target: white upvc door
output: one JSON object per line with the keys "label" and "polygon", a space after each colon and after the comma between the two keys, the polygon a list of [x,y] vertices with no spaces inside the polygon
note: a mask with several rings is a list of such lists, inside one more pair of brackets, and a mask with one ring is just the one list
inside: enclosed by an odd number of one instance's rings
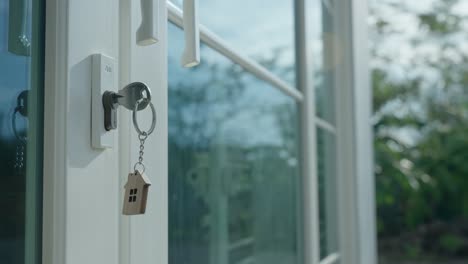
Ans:
{"label": "white upvc door", "polygon": [[[90,0],[47,0],[46,5],[46,49],[44,189],[43,263],[52,264],[97,263],[101,264],[130,263],[167,263],[167,73],[166,40],[167,18],[164,0],[153,0],[159,4],[159,13],[155,15],[159,22],[159,42],[149,46],[137,46],[135,36],[141,20],[140,1]],[[146,82],[152,92],[152,101],[157,111],[157,123],[155,131],[146,141],[144,159],[147,174],[152,182],[146,214],[138,216],[121,216],[123,186],[138,157],[139,142],[131,121],[131,112],[123,107],[118,108],[118,124],[112,148],[99,150],[91,148],[91,99],[92,55],[99,53],[114,58],[116,71],[113,90],[119,90],[132,81]],[[138,114],[140,127],[149,127],[151,120],[151,111],[146,109]]]}
{"label": "white upvc door", "polygon": [[[178,52],[180,31],[183,27],[182,10],[164,0],[152,0],[160,6],[157,15],[159,42],[149,46],[137,46],[136,33],[142,19],[140,3],[145,0],[46,0],[46,49],[44,191],[43,264],[71,264],[80,263],[125,264],[168,263],[168,213],[168,55],[168,9],[170,22],[179,28],[172,26],[172,56]],[[235,64],[243,69],[242,73],[249,77],[247,98],[258,100],[257,108],[264,111],[269,103],[293,107],[284,109],[281,113],[293,109],[302,129],[296,136],[300,139],[292,151],[291,167],[301,167],[297,196],[301,202],[292,204],[297,210],[296,237],[287,239],[298,239],[289,243],[298,245],[294,252],[295,263],[373,263],[375,250],[370,159],[370,147],[369,102],[360,102],[360,96],[370,97],[366,72],[364,50],[359,49],[365,39],[364,8],[363,0],[355,0],[347,4],[337,1],[323,1],[328,6],[335,6],[339,29],[335,39],[345,39],[332,47],[336,57],[343,57],[338,66],[335,99],[337,114],[336,123],[316,115],[315,84],[312,72],[315,58],[311,52],[312,42],[306,32],[314,23],[307,23],[311,15],[301,8],[323,5],[321,0],[296,0],[295,22],[296,42],[289,48],[296,49],[297,85],[246,55],[243,50],[230,48],[234,39],[224,39],[216,33],[214,25],[200,26],[200,36],[206,53],[205,66],[218,60],[229,59],[226,65]],[[91,148],[91,99],[92,55],[99,53],[115,58],[115,91],[134,81],[144,82],[150,87],[157,114],[156,130],[146,141],[144,158],[147,174],[152,182],[146,214],[141,216],[121,216],[123,186],[138,157],[139,142],[131,120],[131,112],[120,106],[118,112],[118,125],[111,149],[98,150]],[[327,230],[320,230],[319,207],[319,192],[317,132],[322,130],[335,135],[337,143],[338,191],[328,192],[327,197],[336,196],[338,212],[331,223],[326,228],[338,233],[339,245],[321,256],[320,233],[327,234]],[[214,215],[207,224],[212,230],[209,234],[210,260],[216,264],[227,263],[229,251],[239,245],[251,246],[254,236],[232,241],[228,239],[227,198],[212,188],[204,194],[211,199],[207,204]],[[231,149],[231,157],[224,155],[229,151],[216,142],[230,139],[222,133],[233,131],[233,124],[226,124],[213,145],[212,156],[196,153],[194,158],[203,169],[204,161],[213,163],[208,174],[219,175],[219,171],[232,169],[230,158],[235,161],[236,153]],[[196,88],[197,71],[176,71],[173,66],[173,75],[189,83],[191,89]],[[138,115],[142,127],[149,127],[151,118],[149,109]],[[267,227],[262,216],[269,216],[261,210],[256,228]],[[255,128],[262,125],[251,121],[238,129]],[[190,219],[190,211],[177,211],[178,217]],[[212,186],[221,186],[220,178],[212,177]],[[261,145],[257,152],[264,155],[269,151]],[[238,120],[248,119],[250,112],[245,112]],[[226,89],[217,84],[215,92]],[[237,113],[250,109],[235,108]],[[175,171],[170,179],[178,179]],[[255,150],[250,144],[245,149]],[[297,127],[292,123],[284,127]],[[259,259],[267,254],[257,254]],[[263,141],[254,137],[251,141]],[[270,177],[272,172],[264,171]],[[267,42],[266,38],[257,40]]]}

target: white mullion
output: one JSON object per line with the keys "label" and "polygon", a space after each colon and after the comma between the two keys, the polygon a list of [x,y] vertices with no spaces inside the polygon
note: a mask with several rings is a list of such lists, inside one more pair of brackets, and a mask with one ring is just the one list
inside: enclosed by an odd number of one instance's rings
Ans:
{"label": "white mullion", "polygon": [[316,117],[315,120],[315,122],[317,126],[318,127],[325,130],[330,133],[334,135],[336,135],[336,130],[335,126],[324,120],[318,117]]}
{"label": "white mullion", "polygon": [[66,191],[68,166],[67,131],[66,122],[67,118],[68,92],[67,86],[68,82],[68,26],[69,18],[68,14],[69,0],[46,0],[45,61],[44,108],[44,151],[43,160],[44,164],[43,183],[43,234],[42,257],[43,263],[66,263],[67,246],[66,231],[66,210],[67,195]]}
{"label": "white mullion", "polygon": [[321,260],[319,264],[332,264],[336,263],[340,260],[340,256],[339,253],[335,252],[336,253],[329,254],[328,256]]}
{"label": "white mullion", "polygon": [[[119,57],[119,87],[123,87],[132,81],[130,72],[131,62],[132,30],[131,32],[132,10],[132,2],[125,0],[119,0]],[[118,116],[119,132],[118,143],[119,141],[119,164],[120,190],[124,190],[124,186],[126,183],[126,172],[130,171],[131,167],[131,143],[132,139],[131,134],[130,117],[128,111],[121,111]],[[131,220],[127,217],[120,214],[119,221],[119,264],[127,264],[131,263]],[[123,200],[123,192],[120,192],[119,201]]]}
{"label": "white mullion", "polygon": [[370,264],[377,263],[377,256],[375,196],[373,153],[373,132],[371,123],[372,107],[372,98],[371,79],[368,64],[369,57],[368,38],[367,32],[368,28],[367,17],[368,19],[368,5],[367,0],[355,0],[351,2],[350,17],[351,15],[352,48],[351,52],[353,57],[352,65],[353,87],[353,101],[354,109],[353,113],[355,122],[355,135],[353,140],[355,143],[354,153],[356,166],[355,185],[357,196],[357,217],[359,236],[356,241],[359,241],[359,264]]}
{"label": "white mullion", "polygon": [[[165,264],[169,262],[168,225],[168,123],[168,86],[167,81],[168,75],[167,54],[167,21],[165,5],[166,0],[154,0],[154,4],[158,1],[161,8],[157,10],[158,30],[160,41],[155,45],[142,47],[136,44],[136,32],[141,22],[141,1],[130,1],[130,14],[125,34],[131,43],[127,43],[129,49],[126,60],[128,65],[121,70],[126,72],[127,81],[123,77],[124,84],[130,81],[141,81],[154,89],[151,101],[154,105],[158,114],[157,123],[157,128],[145,144],[145,160],[147,175],[152,182],[151,193],[148,197],[147,209],[144,217],[129,217],[129,241],[125,242],[129,245],[128,251],[130,262],[127,264],[143,264],[156,263]],[[122,140],[128,147],[129,142],[131,147],[129,156],[123,156],[123,162],[133,161],[137,160],[137,153],[133,148],[139,144],[137,133],[132,127],[131,129],[129,141]],[[149,127],[149,121],[151,120],[150,111],[144,111],[141,115],[145,127]],[[126,180],[128,170],[122,172]],[[126,124],[132,124],[128,118]],[[126,165],[133,166],[132,162]]]}
{"label": "white mullion", "polygon": [[340,217],[340,240],[341,258],[351,264],[372,264],[377,262],[376,247],[375,205],[372,144],[371,109],[371,90],[368,64],[367,31],[367,0],[354,0],[336,2],[336,26],[337,38],[342,40],[336,45],[337,53],[343,55],[337,70],[336,87],[337,101],[336,105],[337,121],[338,175],[338,189],[339,211],[341,215],[347,217]]}
{"label": "white mullion", "polygon": [[[261,79],[267,82],[287,95],[293,98],[298,102],[302,102],[304,98],[303,94],[301,92],[285,82],[257,62],[243,55],[231,47],[220,37],[211,31],[206,27],[200,24],[199,28],[200,30],[200,38],[205,44],[231,60],[249,72]],[[182,10],[170,2],[167,2],[168,12],[168,20],[183,30],[183,21]]]}
{"label": "white mullion", "polygon": [[307,28],[309,25],[306,19],[306,0],[295,0],[296,48],[297,82],[299,89],[303,93],[304,97],[303,103],[300,106],[301,148],[302,191],[302,225],[304,229],[302,240],[299,244],[303,244],[301,249],[304,259],[304,264],[317,264],[320,260],[319,224],[318,181],[316,133],[317,133],[316,125],[315,96],[314,82],[311,68],[313,63],[306,61],[313,56],[309,56]]}
{"label": "white mullion", "polygon": [[346,46],[335,45],[335,49],[342,54],[342,62],[337,67],[336,89],[335,94],[340,95],[336,97],[336,112],[337,140],[337,158],[338,162],[337,166],[338,196],[338,213],[344,217],[339,217],[339,243],[342,258],[349,264],[359,264],[358,247],[358,243],[356,243],[358,236],[356,216],[355,189],[355,182],[354,178],[355,166],[353,158],[353,125],[352,86],[350,85],[353,79],[352,72],[349,70],[352,66],[352,56],[349,51],[350,47],[349,40],[352,36],[351,27],[349,27],[349,16],[350,2],[341,2],[336,5],[335,27],[335,31],[339,39],[345,39]]}

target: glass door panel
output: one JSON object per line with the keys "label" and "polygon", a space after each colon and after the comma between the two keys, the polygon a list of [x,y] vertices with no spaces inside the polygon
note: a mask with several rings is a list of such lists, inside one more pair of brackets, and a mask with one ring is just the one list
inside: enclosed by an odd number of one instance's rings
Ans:
{"label": "glass door panel", "polygon": [[42,170],[43,80],[43,1],[37,0],[0,0],[0,152],[0,207],[2,211],[0,219],[0,259],[2,263],[14,264],[31,263],[40,263],[42,219]]}
{"label": "glass door panel", "polygon": [[192,69],[183,69],[179,63],[179,57],[182,52],[183,34],[174,26],[169,26],[169,131],[169,263],[206,264],[232,264],[243,263],[286,264],[301,263],[300,240],[302,226],[298,225],[300,213],[300,186],[297,107],[295,101],[264,82],[259,80],[219,54],[205,46],[201,46],[202,64]]}
{"label": "glass door panel", "polygon": [[338,252],[338,231],[337,190],[336,167],[336,150],[335,135],[334,135],[323,129],[317,127],[317,150],[319,201],[319,216],[320,238],[320,258],[323,259],[333,253]]}
{"label": "glass door panel", "polygon": [[334,18],[335,11],[333,1],[327,0],[308,0],[307,11],[306,9],[308,29],[308,40],[312,56],[307,60],[313,70],[316,105],[316,113],[319,118],[333,125],[335,124],[335,95],[334,91],[337,65],[342,61],[341,54],[336,54],[336,50],[340,45],[338,37],[335,31]]}

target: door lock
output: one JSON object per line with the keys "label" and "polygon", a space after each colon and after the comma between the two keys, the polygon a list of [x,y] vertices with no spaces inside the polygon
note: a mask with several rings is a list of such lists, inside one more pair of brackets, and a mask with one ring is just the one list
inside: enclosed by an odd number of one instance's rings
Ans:
{"label": "door lock", "polygon": [[110,131],[112,129],[116,129],[117,127],[117,113],[116,113],[118,105],[118,99],[120,95],[114,92],[108,91],[106,91],[103,95],[104,118],[104,126],[106,131]]}

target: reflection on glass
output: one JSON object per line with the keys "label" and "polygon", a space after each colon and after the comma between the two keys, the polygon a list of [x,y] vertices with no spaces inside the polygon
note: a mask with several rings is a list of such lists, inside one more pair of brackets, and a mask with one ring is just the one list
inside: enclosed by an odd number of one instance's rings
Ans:
{"label": "reflection on glass", "polygon": [[42,58],[43,54],[41,50],[42,44],[42,1],[20,0],[11,1],[0,0],[0,151],[0,207],[3,213],[0,218],[0,262],[9,264],[40,263],[41,255],[41,203],[42,139]]}
{"label": "reflection on glass", "polygon": [[318,167],[319,201],[319,216],[320,238],[320,255],[322,259],[333,253],[337,252],[337,213],[336,196],[337,192],[336,187],[336,173],[335,136],[320,128],[317,128],[317,145]]}
{"label": "reflection on glass", "polygon": [[[292,0],[270,0],[266,2],[262,1],[240,0],[232,1],[204,0],[199,2],[199,10],[200,22],[227,41],[227,43],[241,53],[251,57],[294,87],[295,85],[295,68],[294,19],[294,8]],[[182,0],[170,0],[181,8]]]}
{"label": "reflection on glass", "polygon": [[265,83],[258,80],[204,45],[201,50],[204,59],[200,66],[188,70],[179,66],[182,39],[182,32],[170,25],[169,36],[169,152],[169,223],[170,263],[204,264],[243,263],[288,264],[300,262],[299,244],[298,205],[297,198],[300,194],[296,117],[297,111],[295,102]]}
{"label": "reflection on glass", "polygon": [[307,20],[309,41],[312,57],[308,60],[314,71],[314,80],[316,91],[315,97],[316,101],[316,112],[317,116],[333,124],[335,121],[335,113],[334,109],[335,105],[334,96],[334,82],[336,66],[336,61],[334,48],[335,42],[335,35],[333,27],[333,15],[334,11],[332,1],[326,0],[308,0],[307,11]]}

